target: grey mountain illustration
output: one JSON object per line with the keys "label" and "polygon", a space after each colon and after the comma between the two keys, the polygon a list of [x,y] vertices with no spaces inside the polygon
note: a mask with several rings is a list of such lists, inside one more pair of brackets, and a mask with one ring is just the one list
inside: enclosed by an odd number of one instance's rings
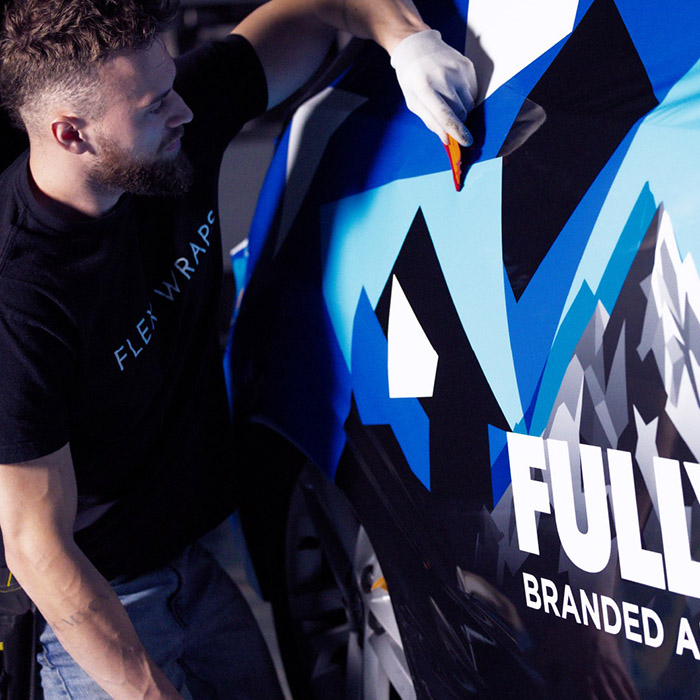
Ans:
{"label": "grey mountain illustration", "polygon": [[[630,452],[635,468],[643,547],[657,551],[662,549],[653,465],[654,456],[697,462],[700,458],[700,281],[692,256],[681,260],[669,215],[659,206],[639,249],[610,315],[599,302],[573,353],[542,437],[568,442],[577,519],[582,533],[586,528],[585,497],[581,482],[579,443]],[[570,585],[610,593],[617,575],[616,540],[606,571],[593,575],[578,570],[563,552],[551,517],[542,517],[538,523],[542,554],[538,565],[551,572],[567,573]],[[498,541],[498,572],[501,579],[506,572],[515,576],[530,555],[519,550],[513,515],[512,493],[510,487],[487,519],[485,531]],[[685,508],[690,530],[700,517],[697,499]],[[691,540],[691,551],[698,551],[697,534]],[[700,605],[689,600],[692,613]],[[610,501],[609,476],[605,474]]]}

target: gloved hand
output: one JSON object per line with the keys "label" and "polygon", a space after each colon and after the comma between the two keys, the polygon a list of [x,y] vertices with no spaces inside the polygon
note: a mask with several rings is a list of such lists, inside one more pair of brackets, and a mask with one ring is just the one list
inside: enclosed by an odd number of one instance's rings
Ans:
{"label": "gloved hand", "polygon": [[408,108],[423,120],[426,126],[440,137],[444,144],[448,143],[447,134],[464,146],[471,146],[473,139],[464,125],[468,112],[473,108],[477,93],[477,81],[472,61],[442,41],[440,32],[430,29],[413,34],[402,40],[394,49],[391,55],[391,64],[394,68]]}

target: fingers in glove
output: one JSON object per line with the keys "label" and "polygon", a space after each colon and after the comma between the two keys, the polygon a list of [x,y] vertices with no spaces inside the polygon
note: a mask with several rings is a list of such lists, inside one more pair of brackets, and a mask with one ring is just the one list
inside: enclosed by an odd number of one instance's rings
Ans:
{"label": "fingers in glove", "polygon": [[[448,134],[454,138],[459,144],[465,147],[471,146],[473,142],[472,136],[463,122],[466,117],[466,110],[460,110],[464,115],[463,119],[457,116],[456,111],[451,105],[444,101],[438,100],[430,111],[432,117],[438,124],[442,134]],[[442,139],[444,144],[447,145],[447,139],[442,137],[440,133],[436,132]]]}
{"label": "fingers in glove", "polygon": [[408,107],[424,121],[427,127],[433,131],[447,144],[447,133],[463,146],[470,146],[473,140],[464,124],[468,111],[473,107],[476,94],[476,78],[474,68],[470,60],[442,41],[438,31],[426,30],[407,37],[394,50],[390,60],[394,67]]}

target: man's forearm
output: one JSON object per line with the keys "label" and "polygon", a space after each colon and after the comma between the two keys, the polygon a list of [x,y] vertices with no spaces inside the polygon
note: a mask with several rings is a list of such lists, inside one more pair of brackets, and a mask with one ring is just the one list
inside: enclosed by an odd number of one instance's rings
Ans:
{"label": "man's forearm", "polygon": [[443,42],[439,33],[430,29],[423,21],[412,0],[269,0],[248,16],[234,31],[246,37],[254,47],[262,63],[267,81],[270,108],[276,105],[305,83],[319,66],[328,49],[337,30],[343,30],[359,38],[372,39],[384,48],[389,54],[408,107],[447,145],[450,135],[465,147],[473,142],[464,122],[477,97],[476,77],[472,63],[459,52]]}
{"label": "man's forearm", "polygon": [[314,0],[313,5],[315,13],[322,22],[340,30],[346,31],[360,38],[372,39],[390,53],[405,38],[416,32],[428,29],[412,0]]}
{"label": "man's forearm", "polygon": [[258,8],[236,27],[234,32],[245,36],[255,48],[263,64],[268,84],[270,107],[277,104],[305,83],[313,74],[327,53],[338,30],[349,32],[360,38],[373,39],[389,51],[406,36],[426,28],[411,0],[301,0],[270,0]]}
{"label": "man's forearm", "polygon": [[52,628],[60,642],[76,662],[108,693],[116,700],[152,699],[163,700],[182,699],[144,649],[123,606],[109,585],[73,543],[53,549],[51,557],[40,561],[15,554],[10,563],[17,578]]}

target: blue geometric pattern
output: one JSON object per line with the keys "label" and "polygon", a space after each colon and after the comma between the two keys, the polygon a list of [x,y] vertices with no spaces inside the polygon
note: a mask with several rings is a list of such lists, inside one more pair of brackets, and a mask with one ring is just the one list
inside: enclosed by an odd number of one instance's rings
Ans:
{"label": "blue geometric pattern", "polygon": [[[328,155],[310,192],[320,213],[317,235],[321,256],[316,273],[322,300],[345,367],[337,376],[332,411],[348,406],[350,393],[364,395],[354,369],[371,367],[366,349],[358,350],[360,327],[370,332],[365,307],[376,308],[417,210],[422,209],[451,296],[467,337],[510,430],[542,434],[572,352],[598,301],[610,312],[656,206],[662,202],[671,213],[681,253],[700,257],[700,209],[687,195],[700,191],[700,144],[696,136],[700,115],[699,37],[687,28],[700,26],[700,3],[682,0],[654,4],[652,12],[637,0],[617,0],[617,6],[660,104],[631,129],[589,187],[517,300],[507,280],[501,247],[501,149],[526,98],[568,43],[567,36],[493,93],[483,105],[484,134],[478,161],[470,166],[462,193],[452,191],[446,158],[438,141],[374,74],[375,84],[345,75],[337,82],[338,89],[355,90],[370,100],[367,107],[360,108],[338,129],[327,149]],[[273,231],[283,196],[289,134],[287,130],[273,162],[251,232],[250,269],[253,273],[269,231]],[[454,2],[455,14],[443,36],[458,48],[463,38],[467,1]],[[428,455],[428,433],[422,430],[398,438],[405,453]],[[371,143],[372,159],[353,158],[354,144]],[[425,484],[430,480],[422,457],[409,460]],[[577,27],[595,1],[580,0],[576,20]],[[376,342],[371,345],[380,354],[373,364],[386,362],[386,349]],[[389,417],[397,401],[388,399],[383,409]],[[327,177],[343,162],[343,178]],[[298,439],[300,443],[318,441],[311,433]],[[330,440],[340,446],[341,434]],[[291,254],[290,265],[300,264]],[[419,450],[414,441],[425,439]]]}
{"label": "blue geometric pattern", "polygon": [[[652,127],[663,113],[670,137],[675,133],[668,103],[663,103],[628,134],[586,194],[519,299],[515,300],[502,271],[499,279],[488,264],[501,262],[498,216],[489,224],[489,214],[498,212],[500,162],[495,157],[527,93],[539,79],[565,42],[561,42],[488,98],[484,107],[487,129],[480,162],[472,166],[463,192],[452,199],[437,175],[394,180],[387,185],[326,206],[323,217],[332,229],[324,281],[325,298],[344,354],[349,355],[350,309],[359,289],[364,287],[375,306],[401,245],[403,235],[418,205],[422,208],[453,299],[469,339],[512,431],[542,433],[573,349],[599,300],[610,311],[658,203],[643,182],[635,193],[635,201],[613,199],[610,190],[622,188],[620,171],[634,171],[638,183],[642,174],[653,180],[653,169],[638,170],[628,161],[639,158],[640,148],[631,149],[640,141],[646,141],[647,123]],[[670,181],[687,194],[689,176],[700,185],[695,150],[678,160],[682,146],[671,143],[656,143],[654,168],[666,165],[684,176],[665,178],[665,189]],[[672,90],[667,85],[656,88],[656,95],[677,103],[679,93],[700,104],[697,76],[691,73]],[[600,217],[610,218],[616,201],[618,212],[626,208],[627,220],[615,230],[606,230],[607,251],[602,255],[599,241],[590,237],[599,233]],[[652,41],[642,57],[647,65],[664,71],[661,80],[669,81],[669,69],[654,62],[652,47],[659,43]],[[469,251],[479,247],[479,269],[469,270]],[[691,52],[688,46],[680,61],[672,64],[678,74]],[[688,103],[677,115],[688,120]],[[582,264],[591,272],[582,277]],[[372,256],[361,255],[362,250],[372,250]],[[381,241],[372,234],[382,230]],[[490,339],[481,347],[481,338]],[[690,209],[697,217],[697,206]],[[503,323],[508,325],[506,338]]]}

